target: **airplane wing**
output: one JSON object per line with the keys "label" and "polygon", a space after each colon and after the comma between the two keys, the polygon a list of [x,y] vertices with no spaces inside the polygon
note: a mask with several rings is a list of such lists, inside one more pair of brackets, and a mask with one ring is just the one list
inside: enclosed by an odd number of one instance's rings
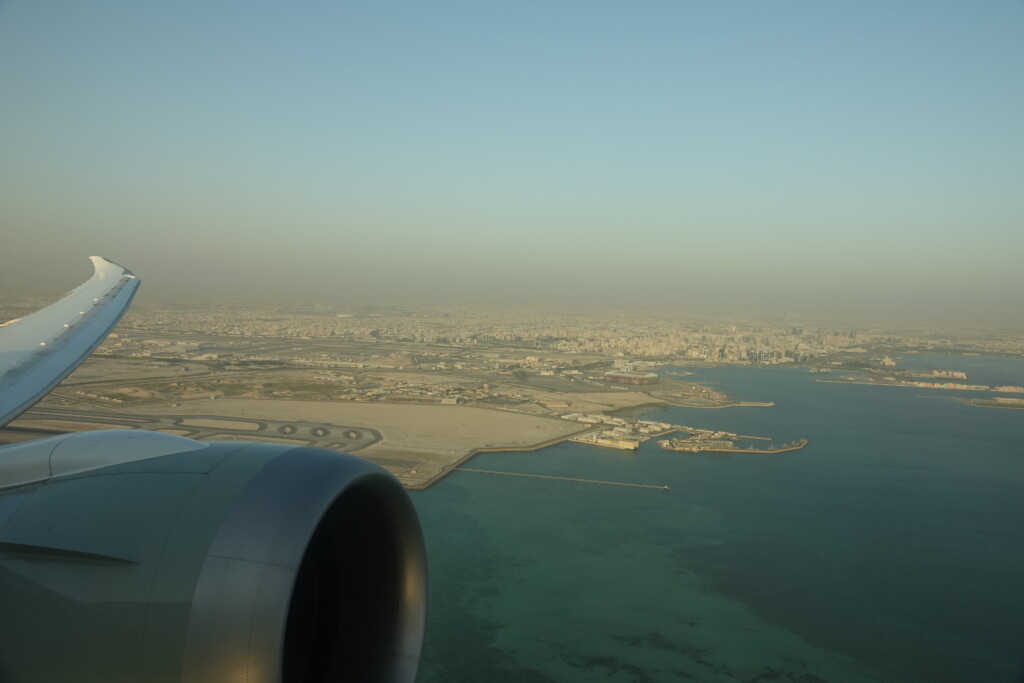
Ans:
{"label": "airplane wing", "polygon": [[[381,467],[352,455],[292,443],[200,442],[176,435],[135,430],[102,430],[36,439],[0,447],[0,680],[27,683],[127,683],[187,681],[192,683],[326,681],[414,683],[425,630],[427,589],[426,552],[414,506],[398,480]],[[106,336],[128,306],[139,283],[132,273],[106,259],[92,257],[96,272],[91,279],[48,308],[0,327],[0,426],[24,411],[74,369]]]}
{"label": "airplane wing", "polygon": [[102,257],[91,256],[95,272],[90,279],[50,306],[22,318],[0,325],[0,427],[4,426],[33,405],[77,367],[105,338],[127,309],[139,285],[139,280],[128,270]]}

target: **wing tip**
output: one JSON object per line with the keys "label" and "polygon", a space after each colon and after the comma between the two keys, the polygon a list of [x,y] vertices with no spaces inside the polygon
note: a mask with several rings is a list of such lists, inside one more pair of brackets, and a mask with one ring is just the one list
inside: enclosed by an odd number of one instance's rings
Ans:
{"label": "wing tip", "polygon": [[123,275],[128,277],[135,278],[135,274],[130,270],[108,258],[101,256],[90,256],[89,259],[93,262],[94,270],[98,272],[103,266],[108,264],[121,270]]}

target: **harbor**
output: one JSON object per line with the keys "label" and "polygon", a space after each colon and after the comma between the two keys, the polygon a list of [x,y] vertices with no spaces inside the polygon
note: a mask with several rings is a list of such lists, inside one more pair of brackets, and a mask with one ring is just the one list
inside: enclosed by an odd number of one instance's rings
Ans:
{"label": "harbor", "polygon": [[801,450],[809,443],[804,438],[792,442],[758,448],[753,446],[741,447],[738,442],[752,440],[772,442],[771,437],[745,435],[719,430],[709,430],[661,422],[628,419],[609,415],[570,413],[561,417],[563,419],[596,425],[594,430],[571,436],[568,441],[622,450],[637,450],[642,442],[676,433],[681,435],[658,441],[661,448],[674,451],[696,453],[702,452],[764,454],[774,454]]}

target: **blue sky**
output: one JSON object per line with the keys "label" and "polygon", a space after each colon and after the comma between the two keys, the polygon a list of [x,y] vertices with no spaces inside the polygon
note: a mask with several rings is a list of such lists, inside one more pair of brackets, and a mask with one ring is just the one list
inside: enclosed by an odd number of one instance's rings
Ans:
{"label": "blue sky", "polygon": [[662,304],[687,309],[849,313],[998,319],[1024,325],[1024,1],[526,2],[39,2],[0,2],[0,287],[57,292],[88,274],[87,254],[99,253],[130,266],[144,279],[140,298],[269,296],[435,302]]}

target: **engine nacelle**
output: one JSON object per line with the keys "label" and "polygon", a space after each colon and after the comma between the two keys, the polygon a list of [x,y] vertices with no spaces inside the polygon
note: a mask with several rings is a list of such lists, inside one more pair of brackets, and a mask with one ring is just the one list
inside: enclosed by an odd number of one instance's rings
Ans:
{"label": "engine nacelle", "polygon": [[426,560],[421,530],[409,497],[393,475],[362,459],[322,449],[271,443],[201,442],[165,434],[120,430],[64,435],[0,448],[0,679],[6,683],[65,682],[316,683],[330,681],[412,682],[415,678],[423,639],[426,605]]}

